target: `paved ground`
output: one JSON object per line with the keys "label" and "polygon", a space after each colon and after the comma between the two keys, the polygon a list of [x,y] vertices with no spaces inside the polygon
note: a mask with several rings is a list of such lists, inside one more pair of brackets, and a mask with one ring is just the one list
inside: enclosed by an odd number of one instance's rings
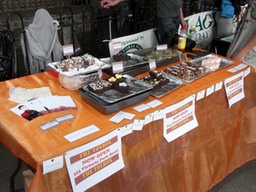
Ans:
{"label": "paved ground", "polygon": [[[251,161],[239,168],[234,171],[229,175],[221,182],[210,190],[207,192],[256,192],[256,160],[252,160],[254,161]],[[1,143],[0,146],[0,192],[10,192],[10,177],[13,172],[14,171],[17,164],[17,160]],[[23,165],[22,169],[19,173],[16,178],[16,182],[15,188],[17,192],[24,192],[24,187],[23,180],[22,171],[27,170],[27,169],[26,165]]]}

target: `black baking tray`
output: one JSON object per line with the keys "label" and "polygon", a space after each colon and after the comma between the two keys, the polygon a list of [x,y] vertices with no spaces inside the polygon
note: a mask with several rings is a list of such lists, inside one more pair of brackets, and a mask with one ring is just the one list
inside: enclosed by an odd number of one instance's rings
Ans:
{"label": "black baking tray", "polygon": [[110,114],[114,112],[119,111],[134,104],[138,103],[147,99],[151,95],[152,89],[147,90],[137,95],[135,95],[129,98],[124,99],[114,103],[108,103],[92,94],[90,92],[86,91],[82,88],[80,88],[79,91],[83,100],[94,108],[100,112],[104,114]]}
{"label": "black baking tray", "polygon": [[[123,61],[123,72],[119,72],[122,74],[127,74],[133,76],[146,72],[150,70],[149,65],[149,60],[146,58],[142,56],[131,53],[127,53],[126,56],[127,54],[130,58],[129,60]],[[114,57],[110,57],[106,58],[101,58],[100,60],[105,63],[111,66],[112,66],[113,63],[116,62],[113,58]],[[110,75],[112,75],[114,74],[112,68],[112,67],[102,70],[106,73]]]}
{"label": "black baking tray", "polygon": [[[150,68],[148,62],[146,65],[144,62],[144,64],[137,66],[131,67],[126,69],[122,72],[118,72],[121,74],[127,74],[131,76],[135,76],[146,72],[150,71]],[[106,68],[108,69],[103,69],[103,73],[104,72],[109,75],[111,76],[114,75],[112,68]]]}
{"label": "black baking tray", "polygon": [[147,90],[153,89],[152,88],[152,86],[136,78],[126,74],[122,76],[126,79],[126,81],[127,85],[131,88],[129,92],[127,93],[122,93],[114,89],[110,89],[106,91],[101,94],[98,94],[89,90],[87,86],[84,86],[83,89],[88,92],[89,92],[96,97],[106,102],[107,103],[113,103],[135,96],[144,92]]}

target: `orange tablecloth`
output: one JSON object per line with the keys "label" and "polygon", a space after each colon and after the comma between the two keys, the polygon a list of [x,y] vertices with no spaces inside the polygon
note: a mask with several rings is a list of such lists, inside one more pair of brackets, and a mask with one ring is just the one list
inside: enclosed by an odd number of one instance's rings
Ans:
{"label": "orange tablecloth", "polygon": [[[220,181],[229,173],[249,160],[256,158],[256,84],[256,74],[252,69],[251,73],[245,79],[245,98],[229,108],[224,88],[196,102],[196,116],[198,120],[199,126],[186,134],[169,143],[163,137],[162,120],[155,121],[145,126],[142,131],[136,131],[122,138],[122,148],[125,168],[88,190],[98,192],[127,192],[165,192],[176,191],[183,192],[200,191],[204,192]],[[66,167],[42,176],[42,165],[43,161],[62,155],[67,151],[87,143],[133,121],[125,120],[118,124],[108,121],[114,114],[104,115],[83,101],[78,91],[66,90],[59,85],[58,79],[48,72],[18,78],[0,83],[0,102],[2,109],[0,113],[0,141],[17,157],[21,159],[36,170],[31,186],[29,191],[55,192],[72,191]],[[70,95],[77,106],[77,110],[72,110],[52,113],[39,117],[29,122],[10,111],[16,104],[8,100],[10,87],[36,88],[44,86],[49,86],[53,95]],[[176,103],[189,96],[207,88],[234,75],[225,69],[210,74],[184,86],[159,99],[164,103],[155,109],[149,109],[140,113],[134,110],[134,105],[123,110],[135,114],[135,119],[143,119],[148,114]],[[82,128],[93,124],[100,128],[100,131],[71,143],[64,138],[65,135]],[[61,125],[43,132],[39,126],[63,114],[73,113],[75,119],[60,123]],[[154,100],[151,96],[145,103]]]}

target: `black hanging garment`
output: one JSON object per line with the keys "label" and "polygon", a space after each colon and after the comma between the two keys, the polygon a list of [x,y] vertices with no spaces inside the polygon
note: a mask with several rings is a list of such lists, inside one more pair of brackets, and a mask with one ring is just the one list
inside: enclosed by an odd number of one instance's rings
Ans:
{"label": "black hanging garment", "polygon": [[3,30],[5,31],[0,31],[0,81],[7,80],[13,78],[17,76],[16,55],[15,46],[15,38],[13,32],[8,30]]}

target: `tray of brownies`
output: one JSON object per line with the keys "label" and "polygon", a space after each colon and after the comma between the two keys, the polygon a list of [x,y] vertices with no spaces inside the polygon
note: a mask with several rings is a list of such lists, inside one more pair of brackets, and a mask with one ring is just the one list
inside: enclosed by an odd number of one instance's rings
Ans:
{"label": "tray of brownies", "polygon": [[163,71],[163,72],[172,77],[174,77],[183,81],[190,82],[191,82],[211,72],[211,70],[205,67],[191,62],[192,61],[189,61],[181,63],[165,68]]}
{"label": "tray of brownies", "polygon": [[144,82],[149,84],[153,86],[153,91],[152,89],[151,95],[157,98],[160,98],[164,96],[178,88],[185,84],[186,82],[181,80],[174,77],[171,77],[164,73],[165,72],[150,71],[149,74],[141,79]]}
{"label": "tray of brownies", "polygon": [[56,62],[48,63],[47,66],[52,69],[59,73],[59,74],[63,75],[67,77],[72,77],[84,74],[89,74],[97,71],[101,69],[104,69],[112,67],[108,64],[101,61],[97,58],[89,54],[85,54],[81,56],[76,56]]}
{"label": "tray of brownies", "polygon": [[207,54],[209,55],[206,55],[196,59],[189,61],[192,63],[194,63],[207,68],[212,71],[215,71],[226,67],[234,63],[233,62],[233,61],[223,58],[216,56],[218,55],[211,54]]}
{"label": "tray of brownies", "polygon": [[179,61],[179,52],[176,50],[170,48],[163,50],[156,50],[155,46],[154,48],[146,49],[134,52],[134,54],[142,56],[148,59],[152,59],[155,60],[156,64],[157,67],[161,67],[177,61]]}
{"label": "tray of brownies", "polygon": [[88,104],[92,106],[104,114],[108,114],[117,111],[134,104],[142,101],[148,98],[152,91],[153,87],[150,85],[144,82],[129,75],[116,74],[106,79],[99,79],[91,83],[84,87],[79,89],[81,95],[83,100],[85,100]]}

